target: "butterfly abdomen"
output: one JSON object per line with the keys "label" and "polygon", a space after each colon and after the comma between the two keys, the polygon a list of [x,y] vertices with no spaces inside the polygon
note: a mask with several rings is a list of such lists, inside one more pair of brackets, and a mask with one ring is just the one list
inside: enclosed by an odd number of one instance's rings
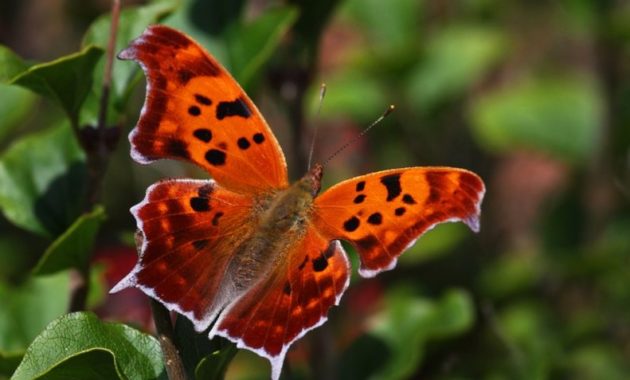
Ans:
{"label": "butterfly abdomen", "polygon": [[316,176],[310,173],[290,187],[275,193],[259,203],[259,212],[258,225],[253,235],[241,243],[235,251],[228,273],[234,287],[241,292],[248,289],[252,284],[265,278],[287,262],[286,256],[293,244],[303,238],[306,232],[309,216],[312,210],[314,193],[313,188],[319,189],[319,183],[321,176],[321,170],[317,170]]}

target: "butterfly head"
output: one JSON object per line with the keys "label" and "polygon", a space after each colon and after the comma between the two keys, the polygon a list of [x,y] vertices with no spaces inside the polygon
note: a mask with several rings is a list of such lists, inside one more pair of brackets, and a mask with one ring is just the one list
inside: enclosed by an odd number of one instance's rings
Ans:
{"label": "butterfly head", "polygon": [[323,175],[323,166],[320,164],[314,164],[307,174],[300,180],[301,185],[305,190],[310,192],[314,198],[319,192],[321,188],[321,179]]}

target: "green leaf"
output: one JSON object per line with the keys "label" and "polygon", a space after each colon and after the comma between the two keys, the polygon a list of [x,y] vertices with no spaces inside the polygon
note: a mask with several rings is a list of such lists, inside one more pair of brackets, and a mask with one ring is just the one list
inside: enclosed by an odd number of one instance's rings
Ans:
{"label": "green leaf", "polygon": [[94,67],[103,53],[103,49],[95,46],[88,46],[81,51],[59,58],[53,61],[32,66],[12,80],[11,83],[27,88],[57,103],[66,113],[73,124],[78,121],[79,110],[90,90],[92,85]]}
{"label": "green leaf", "polygon": [[26,282],[19,285],[13,285],[0,283],[0,300],[2,300],[2,307],[0,307],[0,351],[4,354],[11,352],[22,352],[49,322],[63,314],[67,309],[70,300],[69,293],[70,284],[68,271],[51,276],[32,278]]}
{"label": "green leaf", "polygon": [[24,89],[15,86],[0,84],[0,142],[22,123],[32,112],[36,97],[33,93]]}
{"label": "green leaf", "polygon": [[413,101],[413,107],[417,107],[427,110],[452,97],[460,95],[477,82],[497,61],[505,52],[506,43],[501,31],[492,29],[473,26],[460,26],[445,29],[431,39],[426,49],[426,56],[413,71],[408,81],[407,97]]}
{"label": "green leaf", "polygon": [[80,214],[84,197],[85,171],[84,155],[67,124],[63,125],[24,138],[13,144],[0,158],[0,208],[9,221],[29,231],[47,236],[55,236],[62,233]]}
{"label": "green leaf", "polygon": [[196,332],[191,322],[186,318],[178,316],[175,326],[176,345],[180,349],[184,365],[189,377],[199,380],[222,380],[229,364],[238,351],[235,344],[221,337],[216,337],[209,341],[207,331],[200,333]]}
{"label": "green leaf", "polygon": [[[127,47],[130,41],[138,37],[148,25],[158,22],[175,10],[179,5],[181,1],[177,0],[161,0],[151,2],[147,5],[134,7],[125,7],[120,13],[116,40],[115,51],[118,52]],[[112,73],[112,93],[117,99],[123,96],[138,71],[138,66],[133,62],[114,61]],[[108,43],[111,25],[111,15],[107,14],[98,18],[90,25],[83,39],[83,46],[95,45],[105,49]],[[95,86],[94,93],[100,94],[100,87],[102,80],[104,60],[100,60],[95,72]]]}
{"label": "green leaf", "polygon": [[195,379],[200,380],[223,380],[229,364],[238,351],[236,344],[230,343],[223,348],[214,352],[208,356],[205,357],[200,361],[195,370]]}
{"label": "green leaf", "polygon": [[34,378],[38,380],[55,380],[78,379],[103,380],[116,380],[114,379],[126,380],[123,374],[121,374],[116,366],[114,354],[108,350],[97,348],[80,352],[59,363],[54,365],[44,373]]}
{"label": "green leaf", "polygon": [[471,120],[475,136],[480,143],[488,149],[497,152],[509,152],[516,148],[532,149],[547,153],[570,162],[578,163],[584,162],[598,145],[600,128],[603,123],[603,106],[601,98],[593,82],[578,76],[570,77],[524,81],[478,98],[471,106]]}
{"label": "green leaf", "polygon": [[[155,338],[123,324],[111,323],[103,323],[92,313],[79,312],[63,316],[49,324],[46,328],[33,342],[27,350],[23,360],[12,378],[14,380],[31,379],[40,377],[45,378],[47,374],[62,370],[61,374],[73,372],[82,375],[76,378],[90,378],[91,372],[85,368],[85,362],[78,355],[84,356],[87,351],[99,350],[109,352],[114,360],[108,363],[115,364],[115,368],[108,366],[108,374],[121,373],[120,378],[135,379],[156,379],[163,370],[162,359],[159,344]],[[102,353],[96,353],[89,357],[91,361],[95,359],[94,355],[103,357]],[[83,370],[89,372],[79,372]]]}
{"label": "green leaf", "polygon": [[231,72],[243,87],[247,87],[247,85],[254,75],[269,58],[289,28],[297,20],[298,13],[296,9],[291,7],[284,7],[267,11],[250,23],[241,24],[230,30],[226,36],[226,45],[228,50]]}
{"label": "green leaf", "polygon": [[391,351],[391,355],[385,366],[371,378],[376,379],[405,379],[410,377],[421,362],[427,342],[432,339],[443,338],[459,334],[470,328],[474,320],[473,305],[469,295],[463,291],[457,290],[450,291],[437,301],[433,301],[415,296],[405,289],[399,289],[388,294],[386,306],[382,312],[375,317],[371,334],[384,342]]}
{"label": "green leaf", "polygon": [[48,274],[71,268],[81,269],[86,267],[88,263],[92,249],[93,243],[100,226],[105,219],[105,212],[103,206],[96,206],[92,212],[81,215],[71,226],[50,245],[32,272],[37,275]]}
{"label": "green leaf", "polygon": [[27,69],[28,65],[17,55],[10,49],[6,46],[0,45],[0,82],[5,83],[7,82],[20,73]]}

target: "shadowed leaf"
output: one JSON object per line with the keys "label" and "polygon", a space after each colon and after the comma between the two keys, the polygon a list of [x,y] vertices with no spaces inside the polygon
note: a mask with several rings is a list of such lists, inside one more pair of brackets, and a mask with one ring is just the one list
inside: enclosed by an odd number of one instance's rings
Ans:
{"label": "shadowed leaf", "polygon": [[95,46],[88,46],[81,51],[59,58],[53,61],[34,65],[16,77],[12,79],[11,83],[27,88],[57,103],[66,113],[72,122],[77,122],[79,110],[90,90],[92,84],[94,67],[103,53],[103,49]]}
{"label": "shadowed leaf", "polygon": [[48,236],[55,236],[63,232],[80,214],[84,194],[85,174],[84,156],[68,126],[64,125],[25,137],[12,145],[0,158],[0,208],[8,220],[17,225],[32,232]]}
{"label": "shadowed leaf", "polygon": [[69,228],[50,245],[38,263],[33,272],[38,275],[54,273],[58,271],[73,268],[81,269],[87,266],[90,256],[95,237],[102,223],[105,219],[105,213],[102,206],[96,206],[92,212],[81,215]]}
{"label": "shadowed leaf", "polygon": [[[92,369],[86,367],[86,364],[99,358],[106,361],[101,363],[109,374],[120,373],[120,378],[135,379],[157,379],[163,370],[162,360],[159,345],[156,339],[123,324],[103,323],[90,313],[80,312],[66,315],[50,323],[28,348],[23,360],[13,376],[13,380],[45,378],[47,373],[60,374],[74,373],[80,375],[76,378],[92,378]],[[105,357],[105,353],[114,359],[111,361]],[[88,350],[93,352],[86,357]]]}

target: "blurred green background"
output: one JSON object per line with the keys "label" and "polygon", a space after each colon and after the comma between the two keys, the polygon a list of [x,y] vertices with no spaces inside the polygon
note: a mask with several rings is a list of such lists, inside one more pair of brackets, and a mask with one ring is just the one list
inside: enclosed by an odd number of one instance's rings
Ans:
{"label": "blurred green background", "polygon": [[[315,158],[321,162],[381,114],[389,104],[396,104],[396,112],[327,164],[323,188],[354,175],[395,167],[433,165],[459,166],[477,172],[488,185],[478,236],[459,224],[441,225],[428,233],[403,255],[397,268],[366,281],[353,274],[351,286],[326,323],[293,346],[285,365],[285,379],[630,379],[630,2],[619,0],[501,1],[497,0],[193,1],[160,0],[156,1],[124,1],[116,50],[122,49],[150,23],[164,22],[195,37],[233,73],[262,111],[284,149],[293,180],[305,172],[308,147],[318,127]],[[148,185],[164,177],[206,177],[200,170],[179,162],[161,162],[144,167],[131,161],[126,136],[135,123],[144,95],[143,77],[134,62],[115,62],[103,155],[93,155],[105,49],[109,28],[109,0],[11,0],[0,3],[0,326],[0,378],[10,378],[32,342],[50,322],[72,310],[92,310],[103,320],[124,322],[144,331],[153,331],[145,298],[136,293],[107,296],[108,288],[125,274],[135,261],[134,222],[127,209],[141,200]],[[241,350],[228,366],[227,379],[263,379],[270,375],[266,361]],[[317,114],[320,83],[328,84],[321,112]],[[77,289],[90,291],[77,305]],[[348,246],[356,270],[356,256]]]}

